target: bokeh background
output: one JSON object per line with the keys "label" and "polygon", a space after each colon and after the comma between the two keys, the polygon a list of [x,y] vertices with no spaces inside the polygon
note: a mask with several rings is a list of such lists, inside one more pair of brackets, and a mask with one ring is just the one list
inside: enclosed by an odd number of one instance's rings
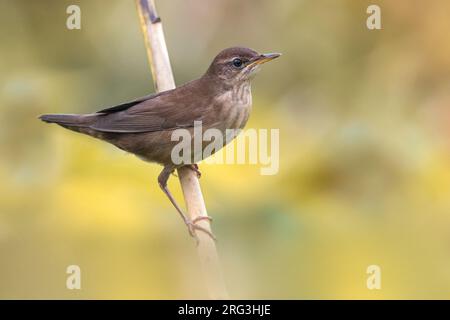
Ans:
{"label": "bokeh background", "polygon": [[[213,226],[231,298],[347,299],[450,298],[450,25],[448,1],[337,1],[333,0],[229,1],[174,0],[157,2],[177,83],[181,84],[202,74],[216,53],[227,46],[244,45],[262,52],[282,51],[283,57],[265,66],[253,82],[254,109],[248,128],[280,128],[280,172],[273,176],[261,176],[258,165],[201,165],[203,176],[201,182],[209,213],[215,220]],[[136,299],[208,298],[198,270],[196,250],[178,216],[155,182],[161,167],[147,164],[107,144],[36,120],[39,113],[89,113],[154,91],[134,2],[130,0],[49,1],[0,0],[0,298]],[[382,30],[369,31],[366,27],[366,7],[374,2],[382,9]],[[82,290],[66,290],[66,267],[74,263],[82,267]],[[66,30],[66,7],[72,3],[81,6],[82,30]],[[382,290],[367,290],[367,266],[380,265],[382,276]],[[178,180],[172,178],[169,186],[182,203]]]}

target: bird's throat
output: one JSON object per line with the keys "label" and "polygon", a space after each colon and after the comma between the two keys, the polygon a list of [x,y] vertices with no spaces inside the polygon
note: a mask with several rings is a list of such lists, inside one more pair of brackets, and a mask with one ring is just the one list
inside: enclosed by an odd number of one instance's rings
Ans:
{"label": "bird's throat", "polygon": [[230,97],[232,102],[238,106],[246,106],[251,105],[251,86],[249,81],[245,81],[238,84],[234,85],[231,89]]}

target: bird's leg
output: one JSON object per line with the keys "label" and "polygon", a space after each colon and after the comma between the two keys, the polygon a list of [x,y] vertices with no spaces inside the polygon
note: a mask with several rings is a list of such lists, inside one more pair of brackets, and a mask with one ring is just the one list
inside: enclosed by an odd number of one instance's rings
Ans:
{"label": "bird's leg", "polygon": [[198,165],[194,163],[194,164],[187,165],[188,168],[194,171],[197,175],[198,179],[200,179],[202,175],[201,171],[199,169]]}
{"label": "bird's leg", "polygon": [[216,240],[215,236],[208,230],[196,224],[199,220],[207,220],[211,221],[212,219],[206,216],[201,216],[191,220],[182,212],[175,200],[171,194],[167,187],[167,182],[170,176],[174,170],[174,166],[165,166],[164,168],[158,177],[158,182],[160,187],[169,199],[177,211],[180,215],[186,225],[191,236],[195,238],[198,245],[199,241],[197,236],[196,231],[201,231],[207,234],[214,240]]}

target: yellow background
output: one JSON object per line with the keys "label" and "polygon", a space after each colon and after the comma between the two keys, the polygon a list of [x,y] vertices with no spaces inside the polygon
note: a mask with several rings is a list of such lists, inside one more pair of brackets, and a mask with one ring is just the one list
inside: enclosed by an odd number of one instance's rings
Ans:
{"label": "yellow background", "polygon": [[[282,58],[264,66],[253,82],[253,113],[247,128],[280,128],[280,173],[274,176],[261,176],[257,165],[201,165],[203,193],[213,225],[231,298],[365,299],[450,298],[450,38],[450,1],[340,1],[330,0],[308,1],[226,1],[157,1],[177,84],[201,76],[218,50],[235,45],[249,46],[261,52],[283,52]],[[87,113],[150,93],[153,89],[134,1],[114,0],[50,1],[0,0],[0,298],[206,298],[194,245],[179,217],[158,187],[156,180],[160,167],[146,163],[107,144],[36,120],[41,113]],[[377,3],[382,9],[382,30],[369,31],[366,27],[367,5]],[[66,290],[66,267],[72,264],[81,266],[83,290]],[[81,6],[82,30],[66,30],[66,7],[72,3]],[[366,268],[373,264],[381,266],[382,290],[368,290]],[[172,177],[169,186],[182,203],[178,181]]]}

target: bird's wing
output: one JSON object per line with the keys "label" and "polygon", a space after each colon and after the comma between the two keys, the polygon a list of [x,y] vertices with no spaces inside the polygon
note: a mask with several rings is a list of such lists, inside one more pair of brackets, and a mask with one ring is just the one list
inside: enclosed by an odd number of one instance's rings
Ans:
{"label": "bird's wing", "polygon": [[107,114],[113,113],[126,110],[140,103],[145,101],[156,97],[162,94],[163,94],[163,92],[161,93],[156,93],[141,97],[134,100],[117,105],[110,107],[106,108],[96,112],[96,113],[100,113]]}
{"label": "bird's wing", "polygon": [[100,111],[96,121],[89,127],[95,130],[103,132],[132,133],[152,132],[182,128],[193,127],[196,120],[201,121],[207,106],[202,108],[195,105],[195,98],[187,89],[182,90],[169,91],[135,100],[134,102],[126,103]]}

